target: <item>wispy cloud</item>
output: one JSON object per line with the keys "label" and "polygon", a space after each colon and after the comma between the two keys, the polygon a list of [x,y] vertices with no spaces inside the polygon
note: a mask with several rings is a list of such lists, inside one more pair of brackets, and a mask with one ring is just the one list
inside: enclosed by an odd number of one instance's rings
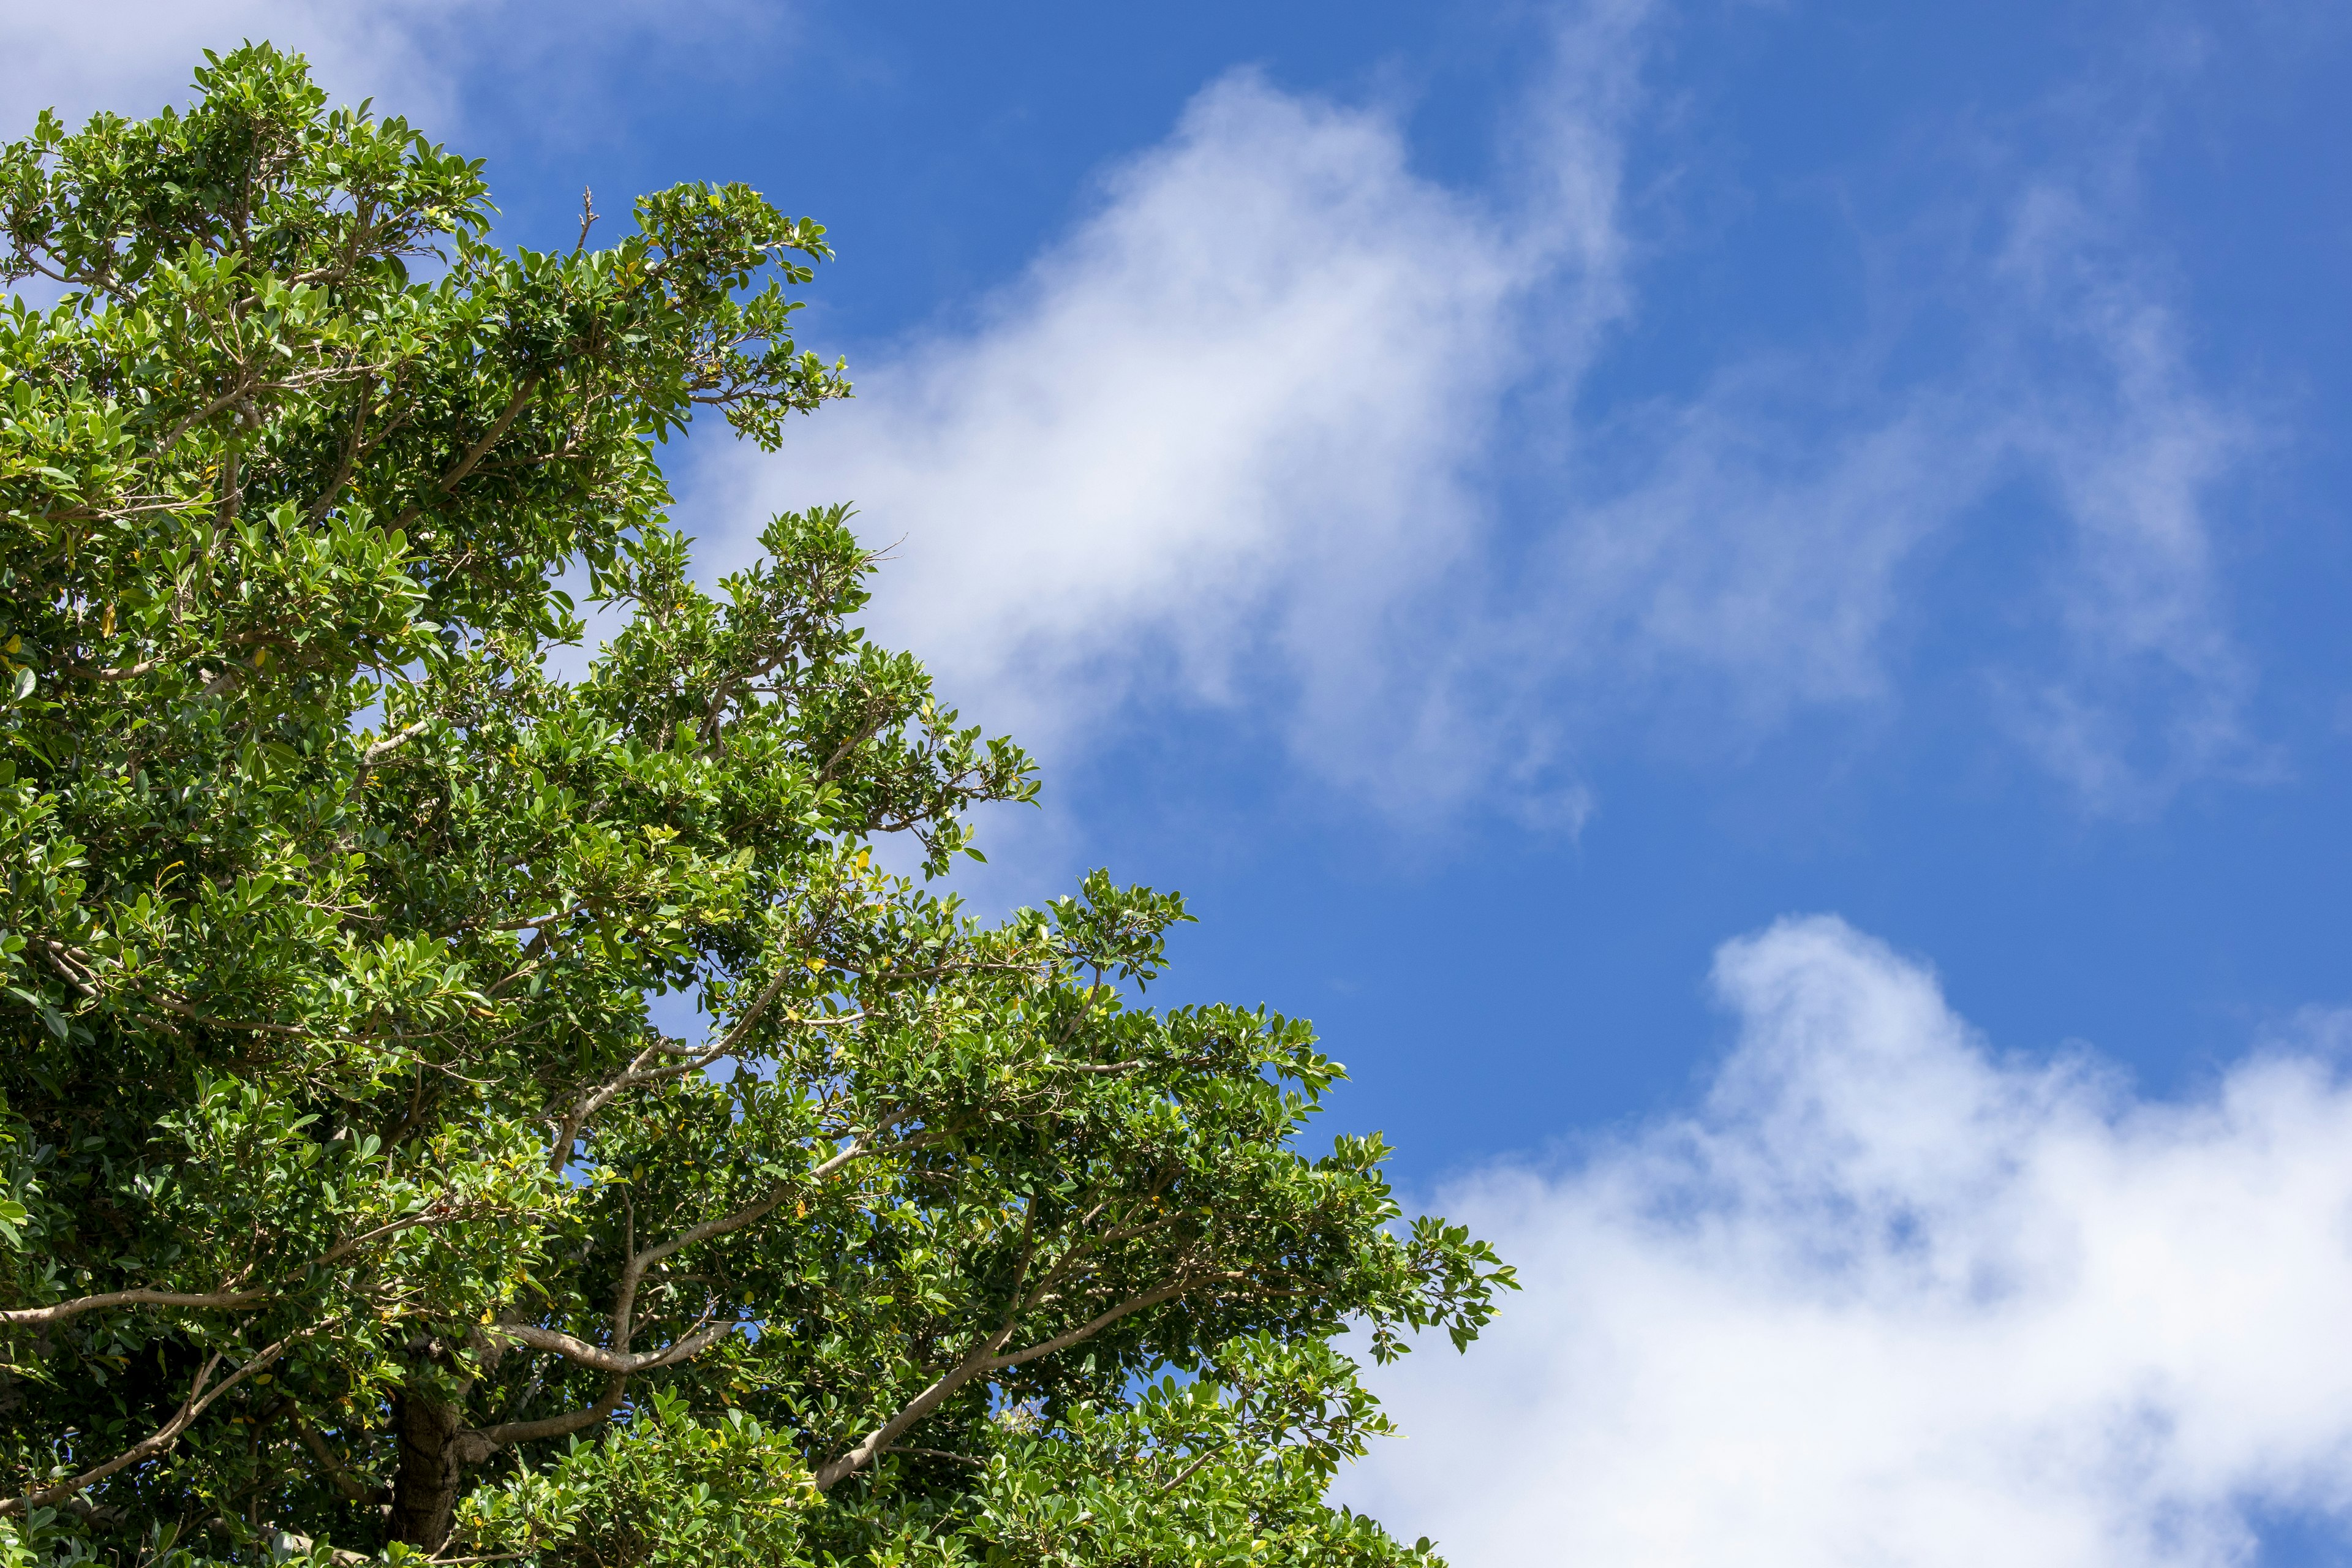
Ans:
{"label": "wispy cloud", "polygon": [[20,135],[38,109],[55,108],[72,123],[98,110],[141,116],[188,98],[191,71],[205,49],[226,50],[248,38],[307,54],[321,84],[345,100],[373,97],[383,112],[401,114],[439,136],[457,132],[474,100],[470,89],[495,79],[504,98],[522,89],[542,114],[580,90],[576,74],[586,62],[629,56],[638,61],[706,45],[717,35],[771,27],[790,10],[749,0],[696,0],[684,5],[646,0],[581,0],[560,5],[524,0],[86,0],[71,5],[14,5],[0,9],[0,135]]}
{"label": "wispy cloud", "polygon": [[2019,732],[2053,771],[2094,802],[2128,812],[2156,807],[2182,782],[2217,771],[2259,773],[2273,764],[2243,717],[2254,674],[2229,624],[2216,551],[2216,494],[2263,441],[2255,419],[2201,386],[2188,362],[2186,333],[2163,286],[2133,259],[2129,231],[2063,184],[2034,183],[2018,198],[1992,280],[2015,293],[2021,313],[2042,328],[2049,353],[2010,373],[2023,416],[2013,437],[2020,456],[2041,468],[2073,526],[2071,546],[2049,589],[2065,635],[2063,661],[2050,670],[2006,675],[2009,714]]}
{"label": "wispy cloud", "polygon": [[496,0],[100,0],[86,5],[13,5],[0,20],[0,111],[16,135],[40,108],[55,107],[71,121],[100,109],[140,116],[187,97],[191,69],[205,50],[232,48],[243,38],[265,39],[310,54],[323,83],[357,98],[374,93],[413,119],[445,118],[453,110],[457,72],[431,69],[431,61],[469,25],[478,25],[502,9]]}
{"label": "wispy cloud", "polygon": [[1412,174],[1396,128],[1381,116],[1290,96],[1244,72],[1203,91],[1166,144],[1110,175],[1100,211],[992,305],[977,331],[924,338],[860,371],[861,399],[800,440],[785,463],[745,462],[746,510],[855,497],[878,538],[904,535],[878,605],[881,634],[921,649],[967,706],[1058,749],[1139,694],[1215,702],[1282,691],[1306,746],[1344,766],[1364,709],[1414,689],[1413,666],[1445,648],[1414,628],[1432,585],[1467,565],[1485,520],[1465,476],[1489,439],[1496,390],[1527,370],[1509,322],[1540,261],[1480,207]]}
{"label": "wispy cloud", "polygon": [[2318,1015],[2191,1102],[2147,1103],[2095,1060],[2003,1058],[1952,1013],[1926,969],[1832,919],[1790,920],[1720,952],[1714,978],[1740,1030],[1704,1105],[1539,1167],[1491,1169],[1440,1194],[1441,1207],[1494,1239],[1527,1285],[1466,1359],[1430,1346],[1378,1379],[1411,1438],[1381,1450],[1345,1482],[1348,1494],[1405,1534],[1431,1533],[1464,1568],[1529,1563],[1910,1568],[2213,1568],[2247,1562],[2257,1510],[2313,1510],[2352,1522],[2352,1369],[2337,1348],[2352,1297],[2352,1093],[2327,1043],[2341,1027]]}
{"label": "wispy cloud", "polygon": [[[2056,162],[1993,153],[1920,171],[1927,207],[1884,215],[1890,317],[1935,314],[1962,325],[1894,355],[1875,324],[1847,348],[1725,358],[1682,392],[1629,402],[1611,394],[1612,359],[1675,301],[1660,293],[1652,240],[1626,210],[1627,171],[1658,153],[1661,7],[1648,0],[1590,0],[1556,8],[1538,29],[1550,65],[1499,120],[1496,173],[1476,187],[1431,179],[1393,114],[1286,91],[1246,71],[1205,88],[1164,143],[1108,171],[1091,213],[969,320],[858,355],[859,402],[813,425],[782,461],[742,453],[711,465],[689,524],[723,565],[769,509],[850,497],[877,540],[903,540],[877,607],[877,631],[929,658],[970,713],[1066,758],[1170,701],[1245,714],[1314,773],[1400,813],[1478,803],[1573,828],[1590,809],[1589,761],[1663,727],[1736,751],[1806,710],[1901,711],[1921,629],[2020,616],[2052,630],[2017,648],[1946,637],[1977,663],[1985,717],[2095,812],[2150,811],[2187,781],[2271,766],[2246,717],[2256,672],[2231,628],[2215,510],[2256,444],[2256,422],[2200,379],[2178,297],[2133,221],[2152,109],[2198,58],[2190,34],[2158,65],[2105,85]],[[37,104],[138,109],[181,95],[195,51],[249,34],[309,50],[330,86],[454,127],[494,61],[504,98],[550,103],[577,91],[586,52],[680,46],[720,26],[774,26],[775,7],[594,0],[593,16],[510,0],[115,0],[85,6],[18,7],[0,21],[0,112],[23,121]],[[1992,606],[1938,592],[1934,548],[2020,491],[2047,513]],[[1901,237],[1945,206],[1975,214],[1974,231],[1927,261]]]}
{"label": "wispy cloud", "polygon": [[863,363],[859,400],[773,465],[748,458],[734,471],[739,511],[855,497],[877,539],[904,536],[877,608],[877,631],[922,651],[966,708],[1055,752],[1108,728],[1137,700],[1263,704],[1303,759],[1391,803],[1471,793],[1505,757],[1453,699],[1483,605],[1491,514],[1479,491],[1505,390],[1590,357],[1620,305],[1619,138],[1643,6],[1599,6],[1562,33],[1561,90],[1526,120],[1521,176],[1543,199],[1520,214],[1417,174],[1398,126],[1385,114],[1286,93],[1250,71],[1218,80],[1194,100],[1167,143],[1111,171],[1096,213],[987,307],[975,328],[925,335]]}
{"label": "wispy cloud", "polygon": [[1923,551],[2009,486],[2040,493],[2062,536],[2003,591],[2049,595],[2067,637],[2022,665],[1978,648],[1993,716],[2095,810],[2142,809],[2186,780],[2244,763],[2250,665],[2231,637],[2211,547],[2213,492],[2243,455],[2242,421],[2196,381],[2162,287],[2128,261],[2126,199],[2073,168],[1993,167],[1955,202],[1990,211],[1994,237],[1903,282],[1895,313],[1937,310],[1966,321],[1898,377],[1876,336],[1843,353],[1726,361],[1692,394],[1622,405],[1592,394],[1628,323],[1673,301],[1643,298],[1643,248],[1622,206],[1630,152],[1652,110],[1649,6],[1570,5],[1556,15],[1553,68],[1503,124],[1504,172],[1485,188],[1451,188],[1418,173],[1395,120],[1285,90],[1245,72],[1206,89],[1165,144],[1113,170],[1096,212],[963,328],[929,332],[864,358],[860,405],[809,433],[782,464],[745,459],[730,479],[738,512],[853,496],[878,539],[904,538],[877,613],[881,635],[924,651],[971,710],[1058,749],[1087,744],[1156,702],[1251,705],[1309,766],[1393,807],[1480,799],[1581,819],[1580,760],[1661,717],[1743,743],[1804,709],[1899,705],[1905,625],[1984,610],[1936,600]]}

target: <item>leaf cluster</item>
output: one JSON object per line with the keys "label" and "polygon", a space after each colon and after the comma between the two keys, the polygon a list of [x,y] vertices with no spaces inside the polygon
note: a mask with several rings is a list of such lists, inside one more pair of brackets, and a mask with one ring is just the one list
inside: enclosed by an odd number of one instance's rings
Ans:
{"label": "leaf cluster", "polygon": [[[1338,1068],[1301,1023],[1256,1007],[1147,1007],[1182,900],[1093,874],[1072,898],[984,923],[937,889],[982,803],[1034,799],[1030,760],[941,705],[921,664],[859,630],[877,562],[836,505],[775,517],[758,561],[707,590],[696,581],[656,457],[701,409],[763,447],[849,384],[790,331],[824,235],[741,186],[688,185],[645,198],[615,243],[550,253],[498,248],[480,170],[395,120],[329,105],[299,59],[260,44],[205,60],[187,111],[36,129],[0,152],[0,275],[50,280],[60,301],[0,311],[0,1550],[11,1561],[692,1563],[1408,1563],[1430,1559],[1321,1500],[1333,1467],[1387,1428],[1333,1340],[1358,1330],[1384,1359],[1422,1328],[1475,1336],[1510,1272],[1465,1230],[1399,1214],[1377,1136],[1303,1144]],[[569,566],[624,624],[576,681],[547,664],[583,623],[554,579]],[[688,996],[708,1026],[667,1035],[649,1003]],[[891,873],[877,849],[897,835],[920,871]]]}

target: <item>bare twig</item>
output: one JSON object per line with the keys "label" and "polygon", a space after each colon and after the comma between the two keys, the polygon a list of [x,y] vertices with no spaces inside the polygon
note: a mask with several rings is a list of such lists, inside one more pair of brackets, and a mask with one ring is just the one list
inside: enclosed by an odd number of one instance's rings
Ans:
{"label": "bare twig", "polygon": [[159,657],[127,667],[109,668],[90,666],[68,662],[60,667],[77,678],[105,682],[118,682],[131,679],[151,673],[168,661]]}
{"label": "bare twig", "polygon": [[[263,1286],[246,1289],[208,1292],[171,1292],[143,1289],[101,1293],[40,1307],[0,1311],[0,1327],[34,1327],[61,1322],[90,1311],[126,1307],[159,1307],[209,1310],[239,1310],[258,1306],[274,1295],[278,1286]],[[455,1215],[457,1206],[443,1202],[346,1238],[292,1272],[296,1275],[333,1264],[373,1240]]]}
{"label": "bare twig", "polygon": [[610,1352],[560,1331],[526,1325],[504,1326],[488,1331],[541,1351],[551,1352],[579,1364],[624,1377],[686,1362],[736,1331],[740,1323],[731,1319],[685,1335],[663,1350],[636,1353]]}

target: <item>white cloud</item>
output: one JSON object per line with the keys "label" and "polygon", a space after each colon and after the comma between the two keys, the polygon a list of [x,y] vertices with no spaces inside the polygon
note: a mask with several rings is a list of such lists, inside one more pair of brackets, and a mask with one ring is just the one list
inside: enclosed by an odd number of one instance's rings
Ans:
{"label": "white cloud", "polygon": [[1517,123],[1517,183],[1541,199],[1507,209],[1420,176],[1391,117],[1282,92],[1249,71],[1223,78],[1197,97],[1168,142],[1111,172],[1097,212],[990,306],[976,328],[923,336],[859,368],[860,401],[796,442],[786,462],[731,464],[739,514],[854,497],[875,539],[902,538],[874,616],[879,636],[919,650],[966,710],[1052,754],[1081,746],[1137,698],[1262,707],[1299,757],[1393,806],[1482,792],[1497,771],[1517,778],[1520,804],[1573,826],[1584,808],[1578,785],[1533,790],[1547,748],[1534,730],[1514,739],[1481,711],[1491,513],[1479,491],[1505,394],[1535,375],[1573,375],[1622,308],[1618,122],[1633,102],[1643,3],[1585,6],[1559,29],[1552,89]]}
{"label": "white cloud", "polygon": [[354,99],[375,93],[389,110],[423,121],[446,116],[453,108],[454,72],[434,68],[435,58],[457,44],[456,30],[501,9],[494,0],[99,0],[89,5],[12,5],[0,18],[0,111],[11,135],[20,134],[37,110],[55,106],[71,123],[99,109],[142,116],[188,99],[191,72],[205,49],[226,50],[248,37],[309,54],[322,83]]}
{"label": "white cloud", "polygon": [[1497,388],[1525,368],[1507,326],[1534,268],[1520,237],[1501,233],[1482,209],[1413,174],[1395,127],[1381,116],[1286,96],[1245,72],[1214,84],[1192,104],[1170,142],[1113,174],[1101,211],[1037,264],[975,332],[928,338],[859,373],[860,399],[797,442],[787,463],[745,465],[758,509],[855,497],[875,538],[905,535],[877,605],[879,633],[920,649],[967,708],[1053,748],[1142,688],[1216,702],[1270,685],[1295,689],[1305,727],[1346,735],[1367,704],[1412,687],[1411,666],[1444,649],[1412,624],[1432,584],[1462,566],[1483,521],[1462,475],[1486,446]]}
{"label": "white cloud", "polygon": [[2126,811],[2158,805],[2180,782],[2213,772],[2263,773],[2272,764],[2243,722],[2253,671],[2229,627],[2214,550],[2213,493],[2261,442],[2253,422],[2201,388],[2185,361],[2182,328],[2160,289],[2122,255],[2133,243],[2072,189],[2036,184],[2021,195],[1997,271],[2079,364],[2072,380],[2020,389],[2030,417],[2016,431],[2020,453],[2041,467],[2074,525],[2073,548],[2054,594],[2068,645],[2064,667],[2011,681],[2011,721],[2053,770],[2091,799]]}
{"label": "white cloud", "polygon": [[[1986,606],[1934,600],[1928,546],[2021,477],[2051,497],[2067,536],[2043,592],[2053,646],[1986,668],[1997,715],[2095,810],[2147,810],[2188,779],[2262,765],[2243,718],[2253,670],[2231,634],[2212,541],[2214,496],[2251,449],[2247,421],[2198,384],[2179,321],[2126,220],[2147,114],[2065,169],[1993,168],[1963,200],[2002,212],[1997,256],[1941,262],[1906,286],[1969,321],[1964,347],[1897,383],[1874,337],[1844,351],[1726,361],[1687,392],[1626,407],[1590,395],[1625,325],[1674,301],[1642,297],[1643,244],[1622,210],[1629,143],[1656,116],[1651,0],[1588,0],[1554,12],[1538,89],[1501,118],[1502,173],[1483,188],[1454,187],[1422,174],[1394,115],[1286,92],[1246,72],[1210,85],[1164,143],[1109,172],[1095,211],[962,327],[921,333],[857,363],[861,399],[809,426],[781,462],[741,452],[710,467],[720,528],[693,515],[713,566],[747,546],[752,515],[853,497],[873,538],[904,542],[880,587],[877,632],[927,657],[968,713],[1062,759],[1166,700],[1244,711],[1312,770],[1397,811],[1480,801],[1573,829],[1591,808],[1585,759],[1660,727],[1736,749],[1804,710],[1899,707],[1910,633],[1932,616],[1982,617]],[[13,11],[0,22],[0,108],[22,121],[36,101],[138,108],[176,95],[198,47],[253,33],[310,50],[330,86],[448,124],[490,58],[538,105],[578,75],[551,61],[770,13],[742,0],[657,9],[646,0],[594,0],[593,16],[518,0],[116,0]]]}
{"label": "white cloud", "polygon": [[381,111],[404,116],[433,135],[447,135],[461,122],[468,88],[494,77],[504,94],[526,93],[542,115],[578,84],[569,78],[584,59],[696,47],[715,30],[769,26],[783,8],[740,0],[578,0],[560,5],[540,0],[81,0],[73,4],[14,4],[0,9],[0,137],[20,136],[41,108],[55,108],[71,123],[98,110],[141,117],[189,99],[191,75],[205,49],[226,51],[249,37],[309,56],[319,83],[347,101],[373,96]]}
{"label": "white cloud", "polygon": [[[2050,588],[2069,639],[2035,666],[1990,669],[2013,731],[2095,809],[2134,809],[2247,752],[2239,714],[2252,679],[2214,589],[2210,492],[2243,452],[2236,422],[2189,374],[2159,289],[2121,260],[2115,219],[2052,221],[2088,182],[2045,170],[1987,195],[2010,237],[1996,258],[1944,263],[1912,286],[1971,323],[1931,374],[1890,381],[1874,341],[1840,355],[1726,363],[1689,396],[1578,410],[1593,370],[1637,305],[1638,252],[1620,211],[1628,137],[1644,115],[1648,5],[1565,6],[1544,88],[1506,118],[1507,174],[1487,190],[1452,189],[1419,174],[1391,116],[1286,93],[1247,73],[1206,89],[1165,144],[1114,171],[1099,209],[965,329],[929,332],[863,362],[860,403],[802,437],[783,462],[728,462],[736,515],[850,496],[877,539],[904,538],[877,602],[877,630],[923,653],[971,713],[1056,752],[1083,746],[1153,700],[1254,707],[1307,764],[1394,807],[1486,796],[1580,821],[1580,759],[1625,726],[1669,722],[1738,744],[1804,708],[1887,704],[1901,693],[1892,627],[1924,612],[1920,548],[2021,477],[2049,494],[2073,541]],[[1506,502],[1496,478],[1505,466],[1539,478]]]}
{"label": "white cloud", "polygon": [[1551,1168],[1496,1168],[1444,1192],[1438,1205],[1496,1242],[1527,1286],[1465,1359],[1432,1345],[1375,1379],[1408,1432],[1348,1477],[1345,1492],[1395,1530],[1435,1536],[1459,1568],[1559,1563],[1585,1568],[2202,1568],[2249,1561],[2254,1510],[2319,1510],[2352,1524],[2352,1362],[2340,1348],[2352,1301],[2352,1092],[2323,1049],[2343,1031],[2332,1015],[2305,1019],[2302,1050],[2273,1046],[2189,1103],[2146,1102],[2095,1060],[2000,1058],[1946,1005],[1932,974],[1832,918],[1787,921],[1719,952],[1715,980],[1740,1030],[1702,1109],[1595,1145]]}

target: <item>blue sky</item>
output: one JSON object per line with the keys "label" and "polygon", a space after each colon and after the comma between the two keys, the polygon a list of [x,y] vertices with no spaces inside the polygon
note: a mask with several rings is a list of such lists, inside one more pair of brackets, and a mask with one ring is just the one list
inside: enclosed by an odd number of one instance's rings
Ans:
{"label": "blue sky", "polygon": [[126,0],[0,20],[0,107],[146,110],[176,93],[196,48],[251,33],[309,49],[338,92],[373,96],[487,161],[513,240],[569,240],[583,184],[604,208],[677,179],[745,179],[834,231],[803,337],[850,358],[860,398],[797,429],[779,458],[687,442],[679,516],[720,568],[772,508],[850,498],[896,550],[875,629],[928,657],[968,716],[1027,739],[1047,762],[1047,811],[992,823],[982,903],[1043,898],[1094,863],[1194,899],[1170,995],[1261,1001],[1312,1017],[1355,1076],[1334,1117],[1389,1132],[1408,1189],[1474,1216],[1528,1263],[1531,1289],[1468,1363],[1433,1351],[1389,1384],[1413,1440],[1349,1478],[1350,1495],[1461,1563],[2309,1563],[2352,1560],[2352,1372],[2336,1366],[2352,1271],[2352,1101],[2343,1082],[2352,697],[2347,406],[2352,406],[2352,21],[2326,4],[1690,4],[896,6]]}

